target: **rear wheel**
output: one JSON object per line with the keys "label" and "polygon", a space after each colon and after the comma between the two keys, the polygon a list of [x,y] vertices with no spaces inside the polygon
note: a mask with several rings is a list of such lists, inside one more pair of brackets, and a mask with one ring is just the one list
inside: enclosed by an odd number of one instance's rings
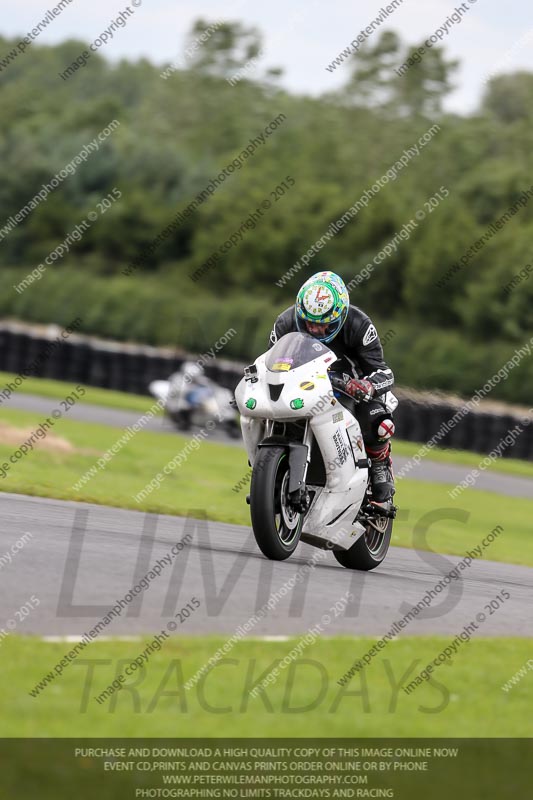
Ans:
{"label": "rear wheel", "polygon": [[265,556],[274,560],[285,560],[295,551],[300,539],[303,521],[303,514],[296,511],[291,507],[288,501],[289,475],[289,459],[285,449],[277,446],[259,448],[252,475],[250,494],[250,504],[252,527],[257,544]]}
{"label": "rear wheel", "polygon": [[370,571],[380,565],[384,559],[388,551],[392,534],[393,520],[387,517],[378,517],[371,523],[367,523],[367,530],[349,550],[343,551],[333,551],[336,559],[343,566],[350,569]]}

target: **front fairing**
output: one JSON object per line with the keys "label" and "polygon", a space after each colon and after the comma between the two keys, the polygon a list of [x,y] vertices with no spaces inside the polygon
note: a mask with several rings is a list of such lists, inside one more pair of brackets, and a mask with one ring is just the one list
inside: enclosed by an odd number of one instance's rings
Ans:
{"label": "front fairing", "polygon": [[246,417],[269,419],[303,419],[312,417],[322,413],[329,407],[336,404],[328,374],[328,368],[336,359],[335,354],[327,347],[306,334],[294,332],[281,337],[271,350],[256,359],[255,364],[257,371],[255,381],[244,379],[238,385],[235,396],[240,413]]}

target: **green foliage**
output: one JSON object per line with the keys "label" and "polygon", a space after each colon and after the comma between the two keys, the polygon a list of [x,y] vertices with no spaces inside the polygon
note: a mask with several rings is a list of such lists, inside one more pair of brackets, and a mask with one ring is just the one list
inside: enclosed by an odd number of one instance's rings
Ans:
{"label": "green foliage", "polygon": [[[431,116],[441,113],[443,99],[452,89],[451,77],[458,67],[458,61],[445,61],[443,48],[424,49],[417,46],[405,47],[396,33],[386,30],[377,39],[364,42],[350,59],[351,75],[347,84],[339,93],[339,97],[358,106],[378,108],[393,118],[408,114],[413,115],[425,114]],[[406,72],[399,69],[403,65],[409,66]]]}
{"label": "green foliage", "polygon": [[512,123],[519,120],[530,120],[533,113],[533,74],[526,72],[518,72],[511,75],[498,76],[491,81],[483,103],[484,108],[506,123]]}
{"label": "green foliage", "polygon": [[[319,98],[291,95],[264,80],[252,82],[253,72],[232,86],[227,79],[262,52],[261,33],[238,22],[198,21],[191,32],[182,68],[164,71],[144,60],[113,65],[97,54],[65,82],[58,77],[86,46],[73,39],[51,48],[35,44],[0,73],[0,101],[7,124],[0,133],[0,313],[29,320],[66,322],[80,313],[89,333],[161,344],[176,344],[197,352],[209,347],[230,327],[245,328],[227,347],[228,356],[250,359],[261,349],[275,314],[291,303],[298,287],[310,273],[325,268],[335,269],[348,281],[372,263],[372,275],[352,292],[352,301],[406,336],[391,342],[390,360],[402,384],[438,386],[468,393],[492,374],[490,367],[533,335],[533,277],[523,277],[509,292],[504,289],[531,260],[533,198],[441,289],[438,281],[532,183],[531,117],[533,113],[533,76],[525,72],[490,79],[479,112],[469,117],[441,114],[442,101],[450,89],[456,64],[435,46],[401,76],[396,71],[414,50],[387,31],[367,42],[348,63],[345,89]],[[309,249],[437,121],[441,130],[356,216],[280,288],[276,283]],[[41,278],[21,295],[12,288],[45,259],[115,186],[123,195]],[[6,233],[5,224],[115,118],[121,125],[18,226]],[[285,121],[188,216],[154,245],[157,236],[282,113]],[[443,185],[451,193],[379,265],[374,259]],[[528,401],[533,391],[531,375],[523,365],[518,379],[498,388],[499,396]],[[216,252],[220,259],[196,284],[189,278]],[[129,278],[122,271],[144,253],[143,261]],[[0,38],[0,52],[8,53],[17,42]],[[296,183],[283,193],[275,191],[289,175]],[[239,242],[222,254],[220,248],[240,231]],[[254,223],[245,224],[258,208],[264,211]],[[201,47],[192,44],[204,35]]]}
{"label": "green foliage", "polygon": [[[249,362],[265,351],[274,319],[290,303],[275,301],[260,294],[231,293],[221,301],[204,287],[195,289],[192,281],[173,278],[171,272],[167,278],[93,276],[82,272],[57,268],[12,300],[12,289],[19,272],[9,268],[0,274],[0,316],[9,315],[35,322],[53,321],[66,327],[77,315],[83,320],[80,332],[119,340],[177,347],[190,352],[207,352],[232,327],[237,332],[228,342],[219,356]],[[372,317],[385,341],[385,357],[393,367],[398,385],[430,390],[436,387],[468,397],[477,390],[511,358],[516,350],[528,343],[530,337],[511,342],[465,342],[465,335],[458,330],[434,327],[435,312],[429,315],[424,325],[393,319],[383,309]],[[533,395],[533,359],[524,356],[518,369],[511,369],[506,380],[499,383],[492,389],[490,397],[530,406]],[[531,318],[531,302],[523,308]],[[533,299],[533,278],[529,296]],[[46,292],[41,291],[46,278]]]}
{"label": "green foliage", "polygon": [[[433,115],[441,113],[443,99],[453,88],[451,77],[458,67],[458,61],[445,61],[442,48],[432,48],[424,53],[422,59],[411,66],[405,75],[398,76],[394,82],[394,97],[400,109],[408,113]],[[405,61],[409,62],[417,48],[410,48],[404,55]]]}
{"label": "green foliage", "polygon": [[200,19],[195,22],[189,35],[189,41],[186,51],[191,53],[192,68],[203,72],[220,76],[231,77],[251,59],[257,57],[261,48],[261,34],[256,28],[247,28],[240,23],[222,22],[210,24],[206,21]]}

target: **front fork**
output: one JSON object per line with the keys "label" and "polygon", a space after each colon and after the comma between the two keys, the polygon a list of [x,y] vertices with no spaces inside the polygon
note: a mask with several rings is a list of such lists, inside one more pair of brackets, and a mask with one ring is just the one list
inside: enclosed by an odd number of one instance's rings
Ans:
{"label": "front fork", "polygon": [[307,421],[301,442],[291,441],[282,436],[273,435],[274,423],[271,419],[264,422],[257,420],[250,421],[249,417],[242,427],[244,440],[248,453],[250,465],[255,464],[257,448],[278,445],[287,449],[289,462],[289,482],[287,492],[287,498],[289,506],[299,513],[304,513],[310,508],[310,497],[306,487],[306,478],[311,455],[311,448],[313,440],[313,434],[309,421]]}
{"label": "front fork", "polygon": [[313,439],[313,433],[309,421],[307,419],[302,444],[291,447],[289,454],[290,479],[289,486],[289,501],[291,506],[299,513],[305,514],[309,509],[311,503],[311,499],[306,487],[306,478],[311,456],[311,451]]}

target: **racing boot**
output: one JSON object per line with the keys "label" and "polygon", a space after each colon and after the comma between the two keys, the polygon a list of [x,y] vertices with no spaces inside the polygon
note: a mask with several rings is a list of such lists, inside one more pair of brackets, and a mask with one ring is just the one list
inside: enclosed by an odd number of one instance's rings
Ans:
{"label": "racing boot", "polygon": [[392,498],[395,492],[391,458],[390,457],[391,448],[389,442],[381,448],[374,450],[367,448],[367,452],[371,462],[370,472],[370,476],[372,491],[372,501],[379,503],[384,503]]}

